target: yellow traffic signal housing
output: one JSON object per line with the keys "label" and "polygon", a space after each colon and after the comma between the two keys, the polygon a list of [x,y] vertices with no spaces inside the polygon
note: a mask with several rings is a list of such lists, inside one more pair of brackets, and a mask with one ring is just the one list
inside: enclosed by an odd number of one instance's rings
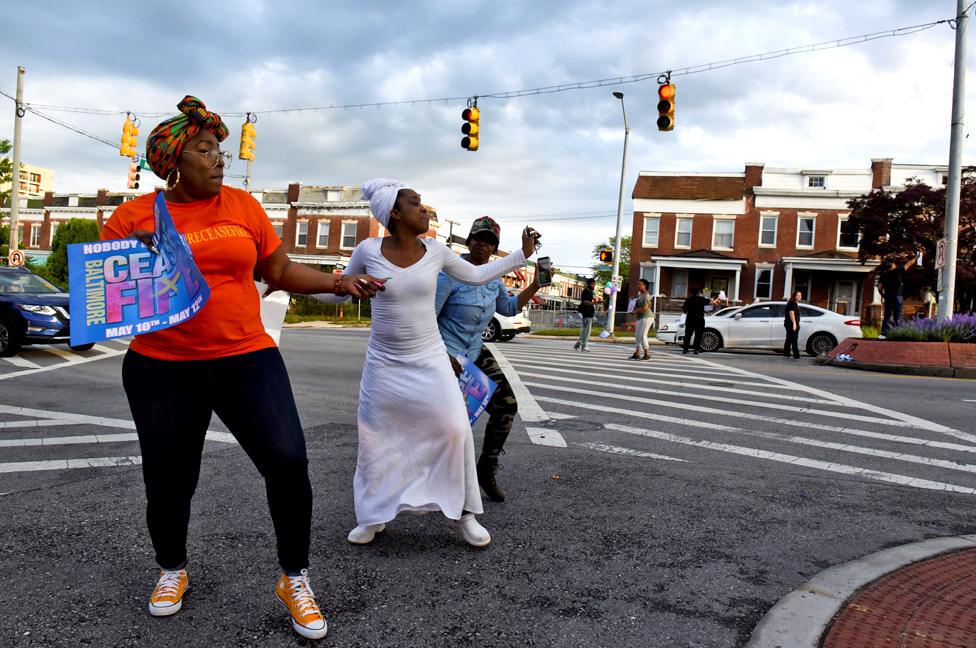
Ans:
{"label": "yellow traffic signal housing", "polygon": [[242,126],[239,153],[239,159],[253,161],[254,157],[256,130],[252,122],[245,122]]}
{"label": "yellow traffic signal housing", "polygon": [[136,162],[129,163],[129,169],[127,183],[127,187],[130,189],[139,189],[140,171],[140,165]]}
{"label": "yellow traffic signal housing", "polygon": [[133,157],[137,155],[137,139],[139,134],[139,130],[131,119],[127,116],[123,125],[123,132],[119,150],[120,156],[127,157]]}
{"label": "yellow traffic signal housing", "polygon": [[659,131],[669,131],[673,130],[675,122],[675,115],[674,117],[676,89],[674,85],[670,83],[666,83],[659,86],[658,92],[659,96],[658,110],[659,114],[657,125]]}
{"label": "yellow traffic signal housing", "polygon": [[465,122],[460,129],[465,136],[461,142],[461,147],[469,151],[477,151],[479,146],[480,132],[480,109],[475,106],[465,109],[462,113],[462,118]]}
{"label": "yellow traffic signal housing", "polygon": [[613,251],[609,249],[605,249],[600,251],[599,255],[599,259],[601,263],[606,263],[608,264],[613,262]]}

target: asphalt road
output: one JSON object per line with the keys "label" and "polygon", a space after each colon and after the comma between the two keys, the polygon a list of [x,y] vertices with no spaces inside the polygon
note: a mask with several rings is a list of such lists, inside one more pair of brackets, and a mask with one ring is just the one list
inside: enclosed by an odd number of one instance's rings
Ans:
{"label": "asphalt road", "polygon": [[[524,387],[521,406],[527,420],[517,420],[499,476],[511,496],[503,505],[486,501],[483,522],[494,535],[490,548],[473,551],[440,515],[400,516],[372,546],[354,547],[343,540],[354,522],[351,487],[356,451],[355,409],[366,331],[290,329],[281,342],[307,436],[315,498],[311,578],[331,627],[325,646],[741,646],[765,611],[796,585],[829,566],[897,544],[938,536],[976,532],[970,513],[976,489],[973,382],[912,378],[816,366],[810,358],[792,362],[770,354],[722,353],[694,358],[657,346],[651,362],[629,362],[623,345],[594,345],[590,355],[573,352],[570,341],[517,339],[497,347]],[[274,539],[258,473],[216,420],[208,442],[190,530],[191,586],[183,611],[169,619],[150,619],[144,608],[156,574],[146,530],[138,452],[119,376],[124,343],[109,343],[81,355],[32,350],[0,365],[0,550],[5,581],[0,593],[0,646],[272,646],[312,644],[294,635],[274,598]],[[437,394],[417,394],[436,408]]]}

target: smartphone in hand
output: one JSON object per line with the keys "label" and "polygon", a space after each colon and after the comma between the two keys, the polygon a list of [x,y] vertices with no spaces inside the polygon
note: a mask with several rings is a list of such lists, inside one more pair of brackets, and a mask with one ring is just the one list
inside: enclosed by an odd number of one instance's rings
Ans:
{"label": "smartphone in hand", "polygon": [[552,266],[550,258],[547,256],[538,258],[536,262],[536,269],[537,269],[539,285],[543,287],[551,285],[552,281]]}

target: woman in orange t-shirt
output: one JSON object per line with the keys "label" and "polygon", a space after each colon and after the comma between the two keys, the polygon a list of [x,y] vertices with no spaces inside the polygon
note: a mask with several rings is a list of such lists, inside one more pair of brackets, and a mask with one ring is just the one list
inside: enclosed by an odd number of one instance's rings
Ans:
{"label": "woman in orange t-shirt", "polygon": [[[308,475],[305,441],[288,376],[278,348],[261,325],[260,301],[253,279],[255,269],[272,287],[293,292],[349,294],[359,298],[370,297],[383,282],[367,275],[331,275],[290,261],[261,205],[246,192],[223,186],[223,171],[232,156],[218,147],[228,134],[226,126],[196,98],[188,96],[178,105],[181,114],[158,125],[147,139],[147,157],[153,172],[168,182],[164,197],[177,229],[186,236],[198,266],[211,289],[209,301],[194,318],[167,329],[136,336],[123,362],[123,382],[139,437],[147,499],[147,523],[161,573],[149,603],[150,615],[167,616],[179,611],[188,584],[186,542],[192,496],[197,484],[205,435],[214,412],[223,421],[264,477],[269,507],[277,538],[277,552],[282,571],[275,590],[279,601],[288,608],[294,629],[304,638],[324,638],[327,628],[308,581],[312,493]],[[150,241],[155,194],[148,194],[117,207],[102,233],[103,240],[133,237]]]}

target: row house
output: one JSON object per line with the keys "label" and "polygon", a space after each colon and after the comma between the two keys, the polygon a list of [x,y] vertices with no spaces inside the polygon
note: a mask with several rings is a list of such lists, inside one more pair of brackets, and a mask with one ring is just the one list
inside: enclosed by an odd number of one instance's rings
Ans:
{"label": "row house", "polygon": [[881,303],[874,284],[878,260],[858,261],[859,233],[848,226],[848,201],[876,189],[896,190],[913,178],[935,187],[947,183],[947,167],[932,165],[896,164],[888,158],[872,160],[871,168],[842,170],[766,168],[764,164],[746,164],[742,173],[691,173],[641,172],[633,191],[634,210],[630,285],[644,277],[663,310],[675,309],[697,287],[714,296],[723,290],[732,304],[774,299],[786,299],[797,289],[807,302],[845,314],[866,316],[869,305]]}

